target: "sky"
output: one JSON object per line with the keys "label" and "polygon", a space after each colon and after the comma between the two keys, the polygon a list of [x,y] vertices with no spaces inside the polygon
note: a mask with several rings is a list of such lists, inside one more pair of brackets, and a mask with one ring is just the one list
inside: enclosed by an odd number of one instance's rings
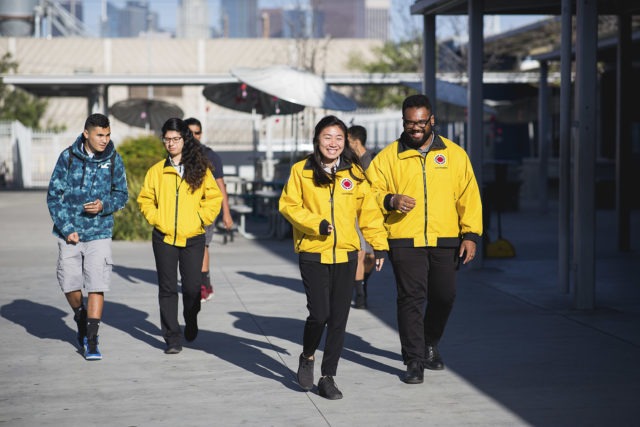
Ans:
{"label": "sky", "polygon": [[[411,16],[409,12],[410,5],[414,3],[414,0],[390,0],[391,18],[391,39],[395,41],[405,38],[413,30],[422,31],[422,16]],[[151,9],[159,14],[159,27],[174,32],[176,23],[176,12],[178,5],[178,0],[151,0]],[[99,20],[102,0],[82,0],[84,5],[84,20],[91,33],[98,36]],[[505,31],[545,18],[538,15],[513,15],[500,17],[500,30]],[[258,8],[284,7],[288,6],[307,5],[309,0],[258,0]],[[220,0],[208,0],[208,8],[212,26],[216,27],[217,22],[212,21],[219,19]],[[438,17],[436,24],[437,37],[441,38],[451,36],[446,32],[450,31],[451,26],[444,21],[449,17]],[[126,0],[109,0],[113,4],[121,8],[125,5]]]}

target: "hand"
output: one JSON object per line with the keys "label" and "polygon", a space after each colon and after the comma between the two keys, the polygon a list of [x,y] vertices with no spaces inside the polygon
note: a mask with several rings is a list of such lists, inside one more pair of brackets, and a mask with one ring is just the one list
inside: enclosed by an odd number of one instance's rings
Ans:
{"label": "hand", "polygon": [[225,228],[226,229],[230,231],[233,225],[233,221],[232,218],[230,214],[224,214],[223,212],[223,216],[222,221]]}
{"label": "hand", "polygon": [[96,199],[95,201],[86,203],[83,205],[84,209],[85,212],[91,214],[97,214],[103,210],[103,205],[101,201],[102,200]]}
{"label": "hand", "polygon": [[463,257],[462,264],[466,264],[471,261],[475,258],[476,250],[476,243],[470,240],[463,240],[460,247],[459,253],[459,257]]}
{"label": "hand", "polygon": [[375,260],[375,267],[376,271],[381,271],[382,268],[384,263],[384,258],[379,258]]}
{"label": "hand", "polygon": [[393,198],[393,204],[394,209],[398,210],[404,213],[408,213],[414,208],[416,203],[415,199],[409,196],[401,194],[395,194]]}
{"label": "hand", "polygon": [[79,241],[79,236],[77,232],[73,232],[67,236],[66,241],[67,244],[77,244]]}

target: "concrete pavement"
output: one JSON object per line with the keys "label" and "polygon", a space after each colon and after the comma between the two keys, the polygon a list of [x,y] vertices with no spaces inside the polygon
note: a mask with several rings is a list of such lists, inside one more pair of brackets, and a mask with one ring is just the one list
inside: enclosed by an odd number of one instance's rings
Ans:
{"label": "concrete pavement", "polygon": [[[337,402],[318,397],[316,388],[305,394],[294,381],[306,311],[304,294],[290,240],[249,241],[237,235],[235,241],[222,246],[219,235],[212,250],[212,273],[216,291],[216,299],[203,305],[198,338],[178,355],[165,355],[160,331],[153,257],[150,242],[113,242],[114,269],[100,333],[103,361],[87,362],[75,348],[75,324],[54,275],[57,252],[43,192],[0,192],[0,424],[10,426],[66,426],[83,425],[130,426],[391,426],[638,425],[637,399],[640,394],[640,260],[637,252],[617,254],[612,240],[612,212],[598,212],[597,310],[583,313],[571,309],[571,298],[556,291],[556,215],[539,215],[527,210],[502,215],[503,236],[516,246],[516,258],[488,260],[474,267],[464,267],[459,276],[458,299],[440,349],[448,369],[438,372],[426,371],[423,385],[406,385],[399,380],[405,369],[400,358],[395,316],[395,292],[390,264],[370,279],[369,310],[351,310],[343,355],[336,380],[345,397]],[[635,212],[632,243],[637,244],[640,220]]]}

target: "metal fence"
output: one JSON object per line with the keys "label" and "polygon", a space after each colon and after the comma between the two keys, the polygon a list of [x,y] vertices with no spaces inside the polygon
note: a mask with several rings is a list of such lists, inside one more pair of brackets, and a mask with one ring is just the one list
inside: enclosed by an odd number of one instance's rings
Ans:
{"label": "metal fence", "polygon": [[[306,110],[301,114],[290,116],[276,116],[264,118],[258,116],[242,115],[216,116],[203,120],[205,142],[219,152],[232,151],[256,152],[254,157],[269,158],[274,152],[303,154],[312,150],[312,136],[314,126],[321,116],[315,112]],[[47,188],[49,180],[59,154],[77,138],[79,132],[54,133],[50,132],[37,132],[25,127],[17,121],[9,122],[0,122],[0,188],[29,189]],[[367,146],[373,150],[378,151],[399,136],[402,130],[398,111],[371,113],[348,113],[338,114],[347,125],[356,124],[364,126],[368,132]],[[124,137],[112,130],[112,135],[116,146],[128,137],[134,137],[144,134],[144,130],[136,130]],[[250,163],[244,165],[236,165],[237,170],[243,167],[253,168],[254,164]]]}

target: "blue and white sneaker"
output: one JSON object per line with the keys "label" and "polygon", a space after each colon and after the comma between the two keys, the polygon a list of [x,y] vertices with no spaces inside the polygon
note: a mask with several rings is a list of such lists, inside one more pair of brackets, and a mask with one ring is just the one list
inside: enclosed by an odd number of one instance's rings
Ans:
{"label": "blue and white sneaker", "polygon": [[84,337],[84,354],[85,360],[91,361],[96,360],[102,360],[102,355],[98,347],[98,337],[93,338],[90,342],[87,337]]}

